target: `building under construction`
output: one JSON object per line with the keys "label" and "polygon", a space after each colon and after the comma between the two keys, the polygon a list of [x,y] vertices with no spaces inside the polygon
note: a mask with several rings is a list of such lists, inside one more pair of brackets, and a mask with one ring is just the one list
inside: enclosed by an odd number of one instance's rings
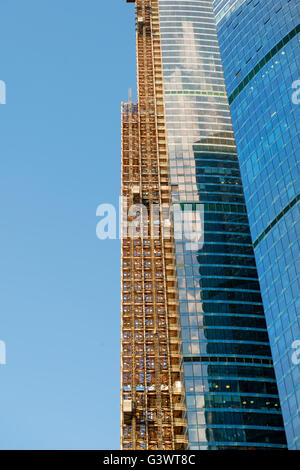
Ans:
{"label": "building under construction", "polygon": [[[142,450],[284,448],[285,440],[273,366],[257,274],[224,81],[211,0],[126,0],[135,4],[137,54],[138,103],[122,103],[122,230],[121,305],[121,448]],[[195,249],[176,236],[174,229],[174,214],[165,216],[162,208],[175,207],[184,212],[187,205],[193,209],[200,203],[204,222],[204,244]],[[154,207],[161,209],[158,214]]]}

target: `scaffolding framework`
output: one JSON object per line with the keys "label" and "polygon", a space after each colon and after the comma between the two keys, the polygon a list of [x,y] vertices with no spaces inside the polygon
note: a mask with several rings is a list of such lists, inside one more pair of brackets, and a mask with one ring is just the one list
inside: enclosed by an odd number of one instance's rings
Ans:
{"label": "scaffolding framework", "polygon": [[[170,205],[170,193],[165,122],[158,0],[127,0],[128,3],[135,3],[136,17],[138,93],[138,103],[122,103],[122,180],[121,184],[123,201],[122,214],[123,221],[122,228],[121,305],[121,448],[141,450],[175,450],[185,449],[187,445],[186,430],[186,413],[182,369],[182,358],[174,244],[171,221],[167,237],[164,231],[165,222],[160,212],[160,222],[154,233],[153,229],[157,215],[152,209],[155,205],[161,207]],[[127,224],[138,216],[142,222],[140,231],[136,227],[134,237]]]}

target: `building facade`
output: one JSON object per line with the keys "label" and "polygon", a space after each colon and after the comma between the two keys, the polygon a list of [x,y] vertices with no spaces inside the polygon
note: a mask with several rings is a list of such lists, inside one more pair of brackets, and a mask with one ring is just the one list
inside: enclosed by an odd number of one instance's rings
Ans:
{"label": "building facade", "polygon": [[[125,199],[123,213],[125,220],[122,241],[121,429],[121,444],[123,449],[167,449],[186,448],[204,450],[285,448],[286,442],[276,382],[257,273],[238,160],[225,87],[212,0],[135,0],[135,4],[137,36],[138,104],[126,103],[122,105],[122,195]],[[160,228],[154,237],[148,226],[135,231],[135,237],[128,235],[128,216],[153,222],[152,204],[173,206],[173,213],[166,221],[160,213]],[[177,222],[185,219],[187,213],[192,222],[183,234],[177,230]],[[138,206],[130,211],[131,204]]]}
{"label": "building facade", "polygon": [[289,449],[300,449],[300,367],[295,352],[300,336],[300,120],[300,101],[296,89],[300,84],[300,34],[300,3],[296,0],[251,0],[213,0],[222,58],[245,195],[267,323]]}

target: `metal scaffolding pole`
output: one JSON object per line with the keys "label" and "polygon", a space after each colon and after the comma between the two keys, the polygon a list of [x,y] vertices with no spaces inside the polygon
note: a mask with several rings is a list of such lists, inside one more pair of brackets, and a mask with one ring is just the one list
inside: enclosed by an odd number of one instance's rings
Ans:
{"label": "metal scaffolding pole", "polygon": [[[165,122],[158,0],[135,0],[137,39],[138,103],[122,103],[122,189],[123,207],[121,301],[122,305],[121,318],[121,449],[168,450],[185,449],[187,444],[186,431],[186,416],[182,370],[182,359],[174,242],[171,219],[168,226],[168,237],[163,229],[165,222],[160,210],[158,225],[153,207],[170,206],[170,192]],[[137,219],[143,222],[134,229],[134,237],[130,228]]]}

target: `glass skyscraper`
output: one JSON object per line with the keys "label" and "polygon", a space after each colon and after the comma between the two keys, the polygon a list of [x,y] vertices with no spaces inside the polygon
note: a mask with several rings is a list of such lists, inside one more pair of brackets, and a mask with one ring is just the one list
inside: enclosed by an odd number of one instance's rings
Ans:
{"label": "glass skyscraper", "polygon": [[290,449],[300,449],[300,366],[293,359],[293,347],[300,338],[300,168],[300,104],[294,97],[296,81],[300,79],[300,2],[296,0],[213,0],[221,52],[243,183],[262,294],[288,443]]}
{"label": "glass skyscraper", "polygon": [[[161,232],[158,241],[153,241],[148,232],[141,234],[134,241],[122,236],[122,345],[121,440],[123,449],[189,448],[195,450],[246,449],[282,449],[286,447],[285,435],[250,231],[224,79],[212,0],[136,0],[138,76],[138,104],[122,104],[122,195],[149,208],[153,201],[166,201],[174,207],[173,221],[189,210],[194,221],[200,215],[204,235],[197,245],[177,236],[176,229],[170,241],[165,240]],[[180,323],[176,335],[176,314]],[[186,394],[180,396],[182,383]],[[177,409],[182,411],[179,418],[175,414]]]}

